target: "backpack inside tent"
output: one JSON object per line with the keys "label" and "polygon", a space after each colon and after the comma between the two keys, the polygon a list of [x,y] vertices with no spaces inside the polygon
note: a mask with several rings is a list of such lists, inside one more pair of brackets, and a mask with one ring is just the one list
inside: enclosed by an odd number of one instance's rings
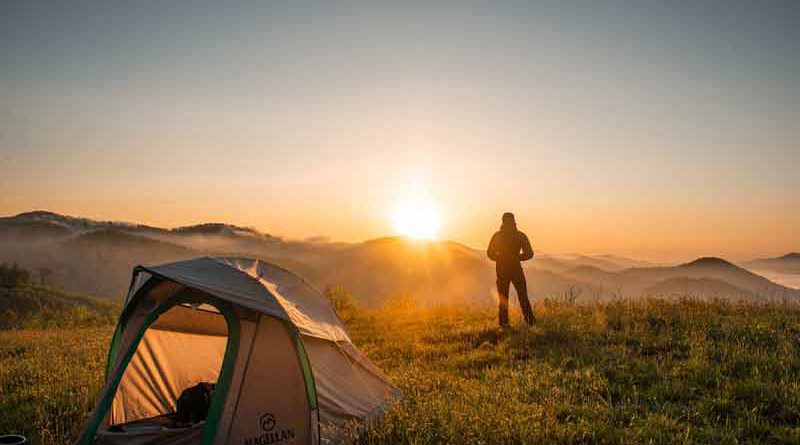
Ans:
{"label": "backpack inside tent", "polygon": [[105,445],[229,444],[250,445],[273,444],[331,444],[343,442],[358,427],[379,416],[400,393],[353,343],[328,301],[309,284],[285,269],[257,260],[238,258],[210,258],[206,257],[153,267],[137,267],[109,350],[106,381],[97,403],[77,443]]}

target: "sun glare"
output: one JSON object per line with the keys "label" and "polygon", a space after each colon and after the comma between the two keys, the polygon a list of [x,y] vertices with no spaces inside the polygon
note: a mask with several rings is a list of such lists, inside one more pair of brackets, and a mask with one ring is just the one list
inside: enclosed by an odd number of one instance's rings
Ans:
{"label": "sun glare", "polygon": [[441,217],[438,205],[432,198],[423,193],[414,193],[398,200],[395,204],[391,212],[391,219],[394,230],[397,234],[409,237],[415,239],[433,240],[438,238],[440,227],[441,229]]}

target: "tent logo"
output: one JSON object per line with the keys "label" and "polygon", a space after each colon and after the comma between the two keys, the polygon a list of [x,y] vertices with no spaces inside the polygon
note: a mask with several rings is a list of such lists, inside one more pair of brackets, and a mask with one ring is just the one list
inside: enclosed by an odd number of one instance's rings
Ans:
{"label": "tent logo", "polygon": [[259,421],[261,429],[266,432],[270,432],[275,428],[276,424],[275,418],[273,414],[269,413],[266,413],[261,416]]}
{"label": "tent logo", "polygon": [[244,439],[244,445],[263,445],[287,443],[293,443],[296,436],[294,429],[285,429],[277,428],[277,421],[274,414],[270,413],[264,413],[259,418],[259,427],[264,433],[258,436],[249,437]]}

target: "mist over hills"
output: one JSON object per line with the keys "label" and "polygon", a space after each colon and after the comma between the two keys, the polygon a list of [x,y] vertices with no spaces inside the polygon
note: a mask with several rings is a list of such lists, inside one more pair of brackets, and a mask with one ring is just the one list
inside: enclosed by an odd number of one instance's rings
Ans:
{"label": "mist over hills", "polygon": [[[41,211],[0,218],[0,262],[16,262],[32,271],[50,270],[49,278],[66,289],[111,298],[122,298],[127,290],[132,268],[138,264],[156,264],[207,255],[235,255],[256,257],[273,262],[294,271],[322,289],[330,285],[343,285],[363,306],[374,306],[401,295],[409,295],[422,304],[446,303],[492,304],[494,300],[494,268],[483,252],[452,241],[413,241],[398,237],[381,238],[358,243],[339,243],[313,239],[301,241],[287,240],[249,228],[220,223],[207,223],[170,229],[131,223],[94,220]],[[526,263],[529,291],[534,298],[566,296],[580,300],[646,296],[748,299],[752,300],[779,299],[800,300],[800,291],[780,285],[749,270],[718,258],[702,258],[679,266],[656,266],[642,261],[610,255],[551,255],[538,253],[533,261]],[[792,262],[795,254],[789,254],[781,261]]]}
{"label": "mist over hills", "polygon": [[800,295],[800,291],[780,285],[720,258],[706,257],[676,266],[646,267],[629,268],[615,272],[601,270],[597,268],[579,267],[566,272],[568,276],[583,280],[599,288],[608,289],[613,293],[621,295],[643,295],[663,297],[670,297],[682,295],[698,297],[764,299],[795,299]]}
{"label": "mist over hills", "polygon": [[601,255],[568,254],[564,255],[544,254],[539,256],[534,264],[538,267],[542,267],[551,270],[558,270],[563,271],[583,266],[596,268],[606,271],[618,271],[635,267],[646,267],[654,265],[648,262],[609,254]]}
{"label": "mist over hills", "polygon": [[780,273],[791,274],[800,274],[800,253],[794,252],[775,258],[770,258],[758,259],[745,263],[745,266],[757,270],[763,270]]}

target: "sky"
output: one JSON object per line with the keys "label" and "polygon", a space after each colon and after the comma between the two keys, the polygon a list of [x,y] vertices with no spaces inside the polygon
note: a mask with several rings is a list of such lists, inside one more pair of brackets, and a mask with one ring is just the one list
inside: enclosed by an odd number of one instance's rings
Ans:
{"label": "sky", "polygon": [[538,251],[612,253],[663,261],[715,255],[736,259],[783,254],[800,247],[800,5],[796,1],[471,1],[339,2],[325,1],[131,2],[3,1],[0,10],[0,216],[39,208],[74,215],[172,227],[211,221],[228,222],[295,239],[318,236],[344,241],[359,241],[392,234],[391,211],[412,190],[421,191],[438,205],[442,220],[439,236],[481,248],[497,228],[502,211],[512,211]]}

